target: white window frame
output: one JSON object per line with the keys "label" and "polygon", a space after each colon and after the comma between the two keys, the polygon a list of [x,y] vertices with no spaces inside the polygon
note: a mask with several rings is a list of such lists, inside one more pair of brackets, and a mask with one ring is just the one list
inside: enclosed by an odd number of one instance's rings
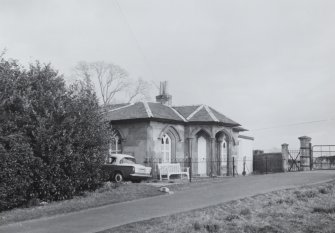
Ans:
{"label": "white window frame", "polygon": [[[166,134],[164,134],[161,140],[162,159],[162,162],[165,163],[171,163],[171,154],[172,146],[171,142],[172,142],[171,138]],[[167,142],[169,143],[166,143]]]}
{"label": "white window frame", "polygon": [[[122,150],[121,142],[119,146],[120,138],[117,136],[113,136],[110,141],[109,146],[109,153],[112,154],[121,154]],[[115,141],[115,148],[112,148],[113,146],[112,140],[113,141]]]}

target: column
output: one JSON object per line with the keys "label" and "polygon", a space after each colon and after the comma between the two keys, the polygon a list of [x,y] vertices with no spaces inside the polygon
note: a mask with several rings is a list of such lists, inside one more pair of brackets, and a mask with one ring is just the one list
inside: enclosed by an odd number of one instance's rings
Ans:
{"label": "column", "polygon": [[223,139],[221,138],[219,138],[217,142],[217,174],[220,176],[224,175],[222,174],[222,170],[221,166],[223,161],[222,162],[223,158],[221,157],[222,151],[222,143]]}
{"label": "column", "polygon": [[215,154],[214,156],[215,148],[215,138],[210,138],[210,154],[211,162],[210,166],[211,172],[211,176],[215,176],[217,175],[216,171],[216,167],[213,165],[216,163]]}
{"label": "column", "polygon": [[289,168],[288,166],[289,166],[288,162],[289,156],[288,148],[288,144],[285,143],[281,145],[282,147],[282,168],[283,172],[287,172]]}
{"label": "column", "polygon": [[189,166],[190,168],[189,169],[190,175],[189,173],[190,177],[190,182],[192,178],[193,168],[192,170],[193,166],[193,162],[192,151],[192,144],[193,138],[188,138],[188,146]]}
{"label": "column", "polygon": [[233,175],[233,168],[232,151],[233,144],[232,140],[229,140],[227,143],[227,155],[228,153],[227,158],[227,176],[229,176]]}
{"label": "column", "polygon": [[310,165],[311,153],[310,146],[311,138],[306,136],[303,136],[298,138],[300,141],[300,158],[301,170],[304,171],[309,171],[310,169]]}

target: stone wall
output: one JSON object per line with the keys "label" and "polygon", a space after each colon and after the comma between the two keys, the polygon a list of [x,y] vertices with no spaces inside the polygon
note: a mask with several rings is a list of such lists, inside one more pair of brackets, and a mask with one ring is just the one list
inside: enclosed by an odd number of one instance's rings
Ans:
{"label": "stone wall", "polygon": [[141,164],[145,163],[145,159],[147,156],[148,151],[147,142],[147,129],[149,126],[149,122],[138,122],[134,123],[123,123],[112,125],[112,127],[116,129],[120,132],[122,139],[122,153],[127,154],[134,156],[137,162]]}

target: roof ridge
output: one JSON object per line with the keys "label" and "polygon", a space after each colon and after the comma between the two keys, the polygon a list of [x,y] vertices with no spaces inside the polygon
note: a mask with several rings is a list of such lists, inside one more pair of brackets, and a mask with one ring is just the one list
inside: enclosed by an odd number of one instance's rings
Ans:
{"label": "roof ridge", "polygon": [[107,111],[106,113],[109,112],[111,112],[121,109],[134,105],[136,103],[130,103],[127,105],[125,105],[118,108],[112,109]]}
{"label": "roof ridge", "polygon": [[187,119],[182,116],[177,110],[170,106],[167,106],[174,111],[184,122],[187,122]]}
{"label": "roof ridge", "polygon": [[148,106],[148,102],[146,102],[142,101],[143,104],[147,113],[148,117],[151,118],[153,117],[153,115],[149,105]]}
{"label": "roof ridge", "polygon": [[200,105],[196,110],[189,115],[186,119],[189,120],[198,112],[204,107],[204,105]]}
{"label": "roof ridge", "polygon": [[219,122],[219,121],[209,107],[210,106],[205,105],[204,106],[206,110],[210,116],[214,121]]}
{"label": "roof ridge", "polygon": [[176,107],[191,107],[200,106],[203,104],[197,104],[193,105],[184,105],[172,106],[173,108]]}

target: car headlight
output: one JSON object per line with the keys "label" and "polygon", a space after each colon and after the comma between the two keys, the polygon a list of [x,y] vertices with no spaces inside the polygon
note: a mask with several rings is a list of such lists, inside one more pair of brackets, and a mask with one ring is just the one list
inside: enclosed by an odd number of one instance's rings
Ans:
{"label": "car headlight", "polygon": [[133,167],[132,170],[133,173],[135,173],[135,167]]}

